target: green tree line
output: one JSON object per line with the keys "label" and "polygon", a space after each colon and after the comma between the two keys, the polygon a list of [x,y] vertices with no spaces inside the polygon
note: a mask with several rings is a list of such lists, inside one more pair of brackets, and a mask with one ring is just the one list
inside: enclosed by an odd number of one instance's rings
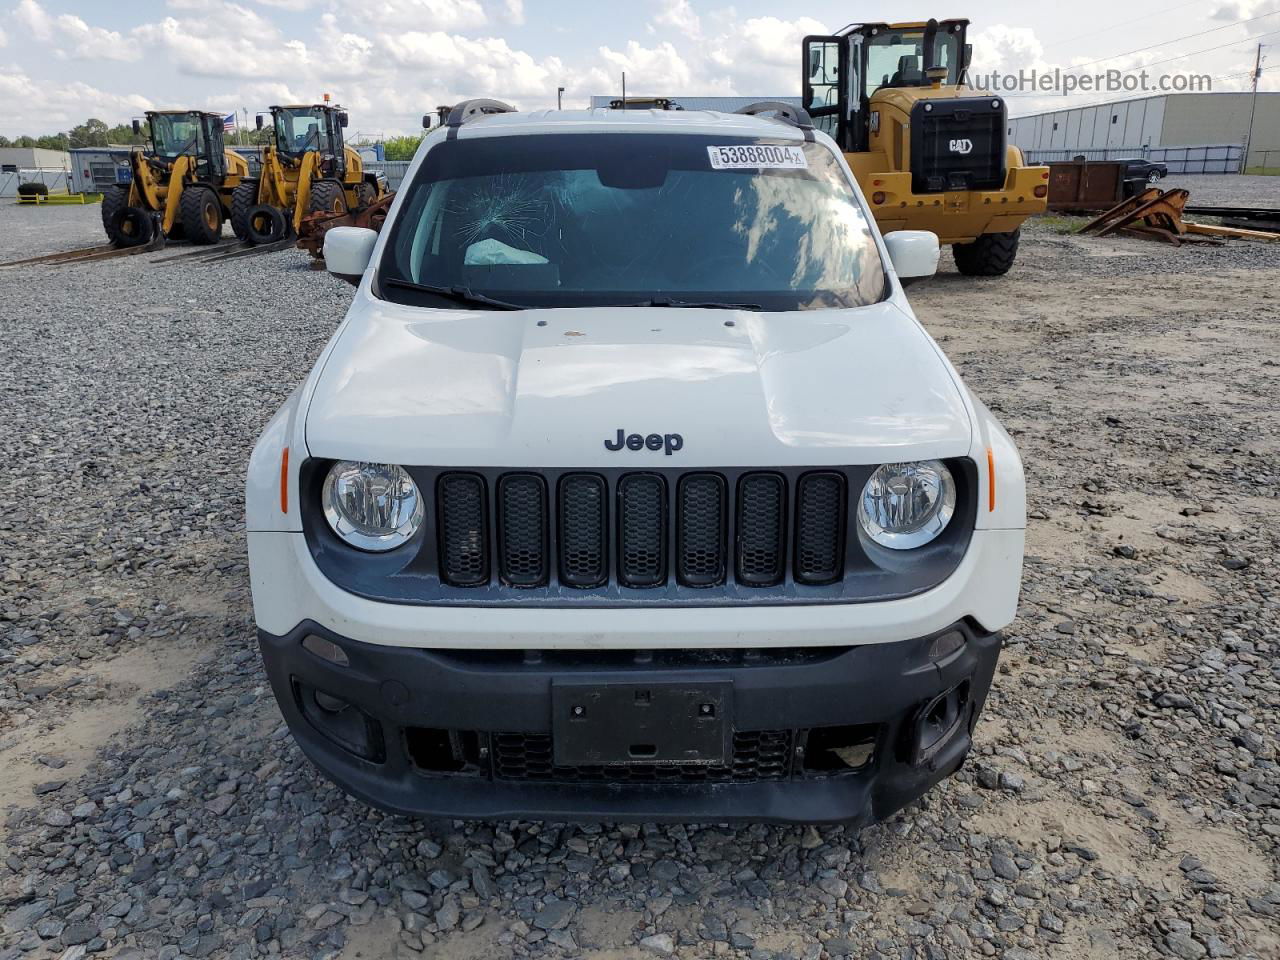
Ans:
{"label": "green tree line", "polygon": [[[143,120],[140,133],[135,134],[130,123],[108,126],[103,120],[92,118],[64,132],[40,136],[23,135],[12,138],[0,136],[0,147],[40,148],[65,151],[72,148],[143,144],[149,139],[149,125]],[[387,160],[411,160],[422,138],[421,134],[389,138],[385,142],[385,155]],[[263,130],[242,128],[235,134],[228,134],[226,140],[228,144],[260,145],[270,143],[273,135],[269,123]]]}
{"label": "green tree line", "polygon": [[101,119],[91,118],[67,131],[41,136],[22,135],[11,139],[0,135],[0,147],[31,147],[59,150],[65,150],[76,147],[106,146],[110,144],[130,144],[143,143],[148,133],[147,124],[143,122],[142,133],[135,135],[130,122],[109,126]]}

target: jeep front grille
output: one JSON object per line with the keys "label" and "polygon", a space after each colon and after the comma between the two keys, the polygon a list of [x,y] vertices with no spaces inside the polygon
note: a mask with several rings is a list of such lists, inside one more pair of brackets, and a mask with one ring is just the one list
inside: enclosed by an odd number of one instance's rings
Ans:
{"label": "jeep front grille", "polygon": [[[637,590],[677,584],[702,589],[725,583],[731,569],[738,584],[754,587],[776,585],[787,576],[787,524],[794,522],[792,576],[797,583],[819,585],[837,582],[844,574],[847,484],[841,472],[818,471],[800,475],[790,498],[786,477],[769,471],[742,474],[732,511],[737,529],[731,558],[729,484],[718,472],[690,472],[669,477],[653,472],[623,473],[611,485],[603,475],[571,472],[561,476],[553,517],[544,477],[531,473],[507,473],[497,478],[496,502],[490,510],[485,480],[477,474],[448,472],[437,479],[440,578],[454,587],[489,584],[492,567],[502,585],[528,588],[548,584],[554,567],[562,585],[589,589],[611,583]],[[496,516],[496,565],[489,558],[488,516]],[[788,499],[793,501],[794,520],[789,521]]]}

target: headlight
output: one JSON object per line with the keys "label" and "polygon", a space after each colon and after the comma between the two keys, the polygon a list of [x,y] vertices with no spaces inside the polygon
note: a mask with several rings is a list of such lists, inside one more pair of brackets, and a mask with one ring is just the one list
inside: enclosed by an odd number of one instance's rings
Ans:
{"label": "headlight", "polygon": [[885,464],[877,468],[864,486],[858,512],[859,522],[865,534],[876,543],[889,548],[903,550],[921,546],[934,540],[945,528],[955,512],[956,492],[954,479],[946,466],[938,460]]}
{"label": "headlight", "polygon": [[369,551],[387,551],[406,543],[421,526],[424,514],[422,498],[414,481],[402,467],[396,465],[345,461],[340,461],[331,468],[324,482],[322,493],[323,510],[329,525],[338,536],[352,546]]}

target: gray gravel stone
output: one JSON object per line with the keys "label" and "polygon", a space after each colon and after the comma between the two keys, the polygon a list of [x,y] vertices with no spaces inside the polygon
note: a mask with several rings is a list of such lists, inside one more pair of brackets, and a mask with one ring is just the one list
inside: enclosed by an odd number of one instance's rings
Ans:
{"label": "gray gravel stone", "polygon": [[[384,815],[347,798],[312,769],[286,732],[258,661],[244,554],[242,481],[252,441],[330,338],[353,291],[289,251],[222,265],[158,267],[151,253],[90,266],[0,271],[0,359],[0,416],[10,468],[0,499],[0,745],[99,710],[120,710],[121,730],[82,763],[40,752],[24,783],[66,782],[42,795],[24,787],[0,841],[0,959],[105,956],[122,960],[331,959],[372,936],[375,955],[447,956],[483,942],[493,957],[545,960],[611,950],[652,953],[646,939],[668,937],[671,955],[804,958],[981,956],[1051,960],[1075,948],[1101,955],[1262,958],[1250,937],[1280,916],[1277,737],[1280,733],[1279,431],[1276,359],[1265,350],[1277,328],[1277,245],[1169,248],[1124,238],[1091,242],[1061,234],[1050,221],[1027,226],[1015,270],[994,281],[944,276],[911,289],[921,320],[1016,438],[1028,470],[1028,546],[1021,601],[968,763],[916,804],[873,827],[422,822]],[[98,209],[0,207],[0,249],[7,256],[96,241]]]}

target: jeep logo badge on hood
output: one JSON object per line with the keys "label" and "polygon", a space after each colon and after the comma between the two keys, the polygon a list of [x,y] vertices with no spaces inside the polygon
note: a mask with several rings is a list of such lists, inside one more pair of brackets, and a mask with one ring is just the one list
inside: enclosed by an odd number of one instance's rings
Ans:
{"label": "jeep logo badge on hood", "polygon": [[626,448],[632,451],[637,451],[647,448],[652,451],[665,450],[665,455],[669,456],[683,448],[683,437],[677,433],[660,434],[654,433],[644,436],[635,433],[627,435],[623,429],[618,429],[615,440],[605,439],[604,444],[609,451],[617,451]]}
{"label": "jeep logo badge on hood", "polygon": [[949,148],[951,152],[966,155],[972,151],[973,145],[971,139],[965,138],[963,139],[951,139],[949,142]]}

